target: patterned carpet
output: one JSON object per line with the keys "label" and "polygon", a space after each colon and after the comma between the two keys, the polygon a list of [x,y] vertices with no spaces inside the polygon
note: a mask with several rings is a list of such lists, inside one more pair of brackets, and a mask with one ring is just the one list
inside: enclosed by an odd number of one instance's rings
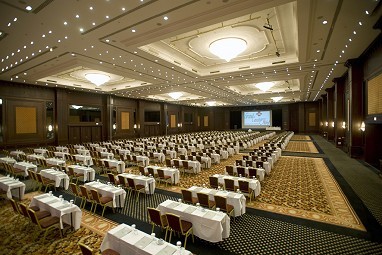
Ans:
{"label": "patterned carpet", "polygon": [[310,141],[311,140],[310,136],[306,135],[293,135],[291,139],[292,140],[306,141]]}
{"label": "patterned carpet", "polygon": [[314,153],[319,153],[313,142],[294,141],[290,141],[287,146],[286,145],[285,151],[297,152]]}

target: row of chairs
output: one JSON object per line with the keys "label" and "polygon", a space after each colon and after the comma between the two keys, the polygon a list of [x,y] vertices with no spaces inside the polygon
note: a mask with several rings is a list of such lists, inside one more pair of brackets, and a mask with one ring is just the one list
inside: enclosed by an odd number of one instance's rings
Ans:
{"label": "row of chairs", "polygon": [[125,189],[127,193],[127,197],[129,198],[134,195],[132,194],[134,193],[136,200],[136,202],[138,202],[139,196],[139,194],[143,194],[146,195],[146,193],[145,186],[141,184],[136,184],[133,178],[125,178],[124,176],[118,175],[116,178],[113,174],[109,173],[108,174],[109,181],[115,185],[121,185],[121,187]]}
{"label": "row of chairs", "polygon": [[30,221],[38,230],[35,236],[36,240],[43,231],[44,235],[42,241],[43,244],[48,233],[48,232],[56,228],[59,230],[61,239],[63,235],[62,230],[60,224],[60,218],[52,215],[47,211],[41,210],[39,207],[35,206],[28,207],[28,206],[22,203],[17,203],[14,199],[9,199],[15,213]]}
{"label": "row of chairs", "polygon": [[165,237],[165,242],[167,238],[168,231],[170,231],[169,242],[171,242],[172,234],[174,232],[185,236],[184,247],[186,249],[187,240],[188,236],[192,235],[192,241],[194,242],[193,226],[191,222],[182,220],[180,216],[175,214],[169,213],[162,215],[159,210],[154,208],[148,207],[148,211],[150,222],[152,225],[152,234],[154,231],[154,227],[157,226],[161,228],[161,230],[166,230]]}
{"label": "row of chairs", "polygon": [[9,163],[0,162],[2,169],[6,171],[9,174],[15,177],[22,177],[24,178],[25,171],[20,169],[15,168],[12,164],[7,164]]}
{"label": "row of chairs", "polygon": [[[250,203],[255,197],[254,190],[250,188],[249,183],[247,180],[238,180],[238,185],[240,186],[235,186],[234,181],[233,179],[224,179],[224,189],[228,191],[234,192],[238,190],[250,198]],[[218,178],[213,176],[210,176],[209,179],[210,187],[214,189],[218,189],[220,186],[218,182]]]}
{"label": "row of chairs", "polygon": [[227,165],[226,168],[226,172],[228,175],[235,176],[240,176],[250,178],[257,177],[257,169],[252,167],[248,168],[248,174],[246,174],[245,167],[239,167],[241,166],[236,167],[236,171],[237,173],[238,174],[234,173],[234,169],[233,166],[229,165]]}
{"label": "row of chairs", "polygon": [[159,184],[164,183],[167,188],[167,183],[171,184],[171,176],[165,175],[164,170],[162,169],[157,169],[157,175],[155,172],[153,168],[149,167],[147,169],[147,174],[143,166],[139,166],[139,170],[141,174],[145,176],[149,176],[151,175]]}
{"label": "row of chairs", "polygon": [[44,186],[45,188],[44,192],[46,192],[48,188],[51,188],[56,189],[55,185],[55,181],[44,177],[40,174],[42,173],[33,172],[35,171],[28,169],[28,174],[32,180],[33,180],[38,184],[39,190],[40,192]]}

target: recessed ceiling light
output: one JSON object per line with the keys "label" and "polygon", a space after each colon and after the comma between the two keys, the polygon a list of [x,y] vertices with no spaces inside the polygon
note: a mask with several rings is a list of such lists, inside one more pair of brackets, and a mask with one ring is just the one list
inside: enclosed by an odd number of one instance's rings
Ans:
{"label": "recessed ceiling light", "polygon": [[137,31],[134,29],[131,30],[133,33]]}
{"label": "recessed ceiling light", "polygon": [[79,29],[81,33],[82,32],[85,30],[82,28]]}
{"label": "recessed ceiling light", "polygon": [[79,15],[78,14],[74,17],[79,18]]}
{"label": "recessed ceiling light", "polygon": [[31,6],[26,6],[26,8],[25,9],[29,11],[33,9],[32,8]]}
{"label": "recessed ceiling light", "polygon": [[321,50],[317,50],[317,53],[321,52],[319,51]]}
{"label": "recessed ceiling light", "polygon": [[366,9],[365,13],[368,15],[369,15],[369,13]]}
{"label": "recessed ceiling light", "polygon": [[359,20],[359,25],[362,26],[362,22],[360,21]]}
{"label": "recessed ceiling light", "polygon": [[66,25],[68,24],[65,20],[63,24]]}
{"label": "recessed ceiling light", "polygon": [[89,7],[90,10],[94,10],[93,9],[92,5],[91,7]]}
{"label": "recessed ceiling light", "polygon": [[328,22],[329,21],[325,20],[321,23],[323,24],[327,24]]}
{"label": "recessed ceiling light", "polygon": [[122,10],[123,11],[127,10],[123,7]]}
{"label": "recessed ceiling light", "polygon": [[17,20],[16,16],[13,21],[16,22]]}
{"label": "recessed ceiling light", "polygon": [[163,19],[165,20],[168,20],[168,17],[166,16],[165,15]]}
{"label": "recessed ceiling light", "polygon": [[109,19],[109,15],[106,15],[106,19]]}

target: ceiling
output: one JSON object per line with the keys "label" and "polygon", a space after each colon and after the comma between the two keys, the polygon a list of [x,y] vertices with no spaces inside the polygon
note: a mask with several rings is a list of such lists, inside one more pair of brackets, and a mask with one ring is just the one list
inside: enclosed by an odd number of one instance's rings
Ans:
{"label": "ceiling", "polygon": [[[68,0],[64,1],[54,0],[0,0],[0,79],[40,86],[63,87],[69,89],[116,95],[122,97],[143,99],[195,106],[241,106],[276,103],[272,98],[278,97],[278,103],[301,101],[315,101],[333,84],[332,79],[343,75],[346,70],[344,63],[347,59],[358,58],[380,32],[372,28],[381,15],[380,1],[372,0],[274,0],[132,0],[128,1],[118,0]],[[248,48],[228,62],[217,57],[209,51],[209,45],[216,40],[227,37],[244,39]],[[100,86],[94,85],[85,78],[85,74],[94,72],[109,75],[110,81]],[[272,82],[273,86],[264,92],[256,86],[263,82]],[[182,92],[181,98],[175,100],[168,95],[172,92]],[[271,26],[273,30],[265,28]]]}

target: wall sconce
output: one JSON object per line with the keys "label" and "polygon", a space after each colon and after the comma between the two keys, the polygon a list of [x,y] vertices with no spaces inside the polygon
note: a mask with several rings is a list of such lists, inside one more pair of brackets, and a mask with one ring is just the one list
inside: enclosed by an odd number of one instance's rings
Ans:
{"label": "wall sconce", "polygon": [[116,131],[117,126],[115,122],[112,127],[114,131],[115,129]]}
{"label": "wall sconce", "polygon": [[346,122],[344,122],[346,121],[342,122],[342,128],[345,129],[346,127]]}
{"label": "wall sconce", "polygon": [[135,129],[137,129],[137,124],[134,124],[133,127]]}
{"label": "wall sconce", "polygon": [[332,121],[331,125],[334,129],[335,126],[335,123],[333,122]]}
{"label": "wall sconce", "polygon": [[48,131],[51,132],[53,131],[53,126],[52,125],[48,125]]}
{"label": "wall sconce", "polygon": [[178,123],[177,127],[178,125],[178,127],[182,127],[182,123]]}
{"label": "wall sconce", "polygon": [[360,127],[360,129],[363,133],[365,130],[365,124],[363,120]]}
{"label": "wall sconce", "polygon": [[327,121],[326,120],[325,125],[327,128],[329,123]]}
{"label": "wall sconce", "polygon": [[320,125],[323,126],[323,122],[320,122]]}

